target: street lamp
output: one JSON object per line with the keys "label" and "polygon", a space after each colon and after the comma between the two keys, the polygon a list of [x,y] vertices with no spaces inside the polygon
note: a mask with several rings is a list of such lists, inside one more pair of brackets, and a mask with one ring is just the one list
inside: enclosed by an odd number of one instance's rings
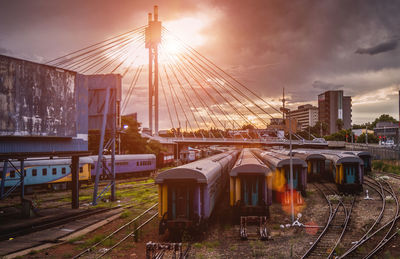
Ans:
{"label": "street lamp", "polygon": [[280,109],[284,114],[286,113],[287,114],[286,118],[289,118],[289,142],[290,150],[289,154],[290,160],[290,184],[291,202],[291,214],[292,224],[294,221],[294,204],[293,185],[293,172],[292,153],[292,141],[291,122],[291,118],[290,109],[281,107]]}

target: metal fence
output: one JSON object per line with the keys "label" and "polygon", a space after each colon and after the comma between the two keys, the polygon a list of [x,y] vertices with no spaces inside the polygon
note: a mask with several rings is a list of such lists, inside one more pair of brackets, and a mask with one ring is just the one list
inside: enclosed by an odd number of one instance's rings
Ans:
{"label": "metal fence", "polygon": [[368,145],[356,143],[352,144],[346,144],[346,150],[365,150],[370,152],[373,157],[374,160],[400,160],[400,152],[397,148],[391,147],[384,147],[376,145]]}

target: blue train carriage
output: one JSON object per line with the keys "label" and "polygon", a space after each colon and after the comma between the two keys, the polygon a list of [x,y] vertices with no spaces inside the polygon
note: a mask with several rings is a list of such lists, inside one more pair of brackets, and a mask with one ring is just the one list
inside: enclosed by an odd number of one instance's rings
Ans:
{"label": "blue train carriage", "polygon": [[265,216],[269,217],[269,207],[272,203],[272,173],[269,167],[268,167],[247,148],[243,149],[230,173],[230,205],[234,212],[235,219],[239,219],[242,216]]}
{"label": "blue train carriage", "polygon": [[[115,170],[116,178],[137,177],[148,176],[156,170],[156,156],[153,154],[128,154],[126,155],[115,155]],[[110,177],[111,167],[111,155],[104,155],[103,158],[103,164],[106,163],[107,169],[103,166],[103,170],[100,171],[100,179],[106,179]],[[91,171],[93,180],[96,173],[96,168],[97,164],[98,156],[89,156],[93,161],[93,166]]]}
{"label": "blue train carriage", "polygon": [[[282,203],[289,203],[290,187],[289,181],[290,177],[290,157],[284,154],[276,152],[267,151],[263,151],[257,148],[254,152],[268,167],[270,167],[273,173],[272,184],[273,196],[275,201]],[[306,197],[307,179],[307,163],[303,160],[292,156],[293,176],[293,188],[295,191],[294,197],[296,203],[300,204],[304,203],[302,197]]]}
{"label": "blue train carriage", "polygon": [[371,172],[372,170],[372,156],[370,152],[366,151],[346,151],[342,153],[349,154],[353,154],[357,156],[361,159],[363,160],[364,166],[364,173],[366,174]]}
{"label": "blue train carriage", "polygon": [[[67,188],[70,184],[72,178],[70,164],[71,166],[71,159],[56,159],[42,158],[37,160],[29,159],[24,162],[24,182],[25,186],[42,185],[54,189],[54,190]],[[90,181],[92,160],[89,158],[81,157],[79,160],[80,169],[79,170],[79,183],[87,183]],[[5,181],[5,187],[11,187],[19,183],[20,177],[14,168],[8,165]],[[17,170],[20,170],[20,161],[12,161]],[[0,166],[0,171],[3,171],[3,162]]]}
{"label": "blue train carriage", "polygon": [[237,157],[238,151],[228,151],[223,153],[219,154],[164,171],[157,175],[155,182],[158,186],[159,205],[158,212],[160,223],[159,231],[161,235],[168,229],[170,233],[179,233],[185,229],[202,230],[207,226],[207,222],[213,211],[217,201],[227,184],[229,171],[233,166]]}
{"label": "blue train carriage", "polygon": [[[320,154],[320,152],[313,150],[295,149],[292,151],[293,157],[299,158],[307,163],[307,181],[309,182],[316,181],[320,181],[323,177],[324,179],[325,162],[325,158],[324,156]],[[289,157],[290,151],[285,149],[286,150],[275,151],[274,149],[274,152],[281,153]]]}
{"label": "blue train carriage", "polygon": [[326,160],[326,166],[325,170],[330,173],[332,181],[337,185],[339,192],[346,193],[360,193],[363,189],[362,185],[363,183],[363,175],[364,171],[363,166],[363,162],[358,156],[350,154],[339,153],[336,151],[323,150],[321,154],[325,156]]}

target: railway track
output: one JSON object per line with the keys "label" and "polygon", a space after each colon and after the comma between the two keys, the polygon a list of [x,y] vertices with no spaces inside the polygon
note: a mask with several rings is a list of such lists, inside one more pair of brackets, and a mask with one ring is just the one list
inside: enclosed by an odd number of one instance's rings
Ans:
{"label": "railway track", "polygon": [[152,201],[158,196],[154,195],[149,197],[149,199],[143,202],[135,204],[125,205],[120,205],[108,208],[104,208],[90,209],[82,211],[69,215],[62,215],[59,217],[53,218],[48,220],[27,225],[23,227],[14,228],[0,234],[0,240],[7,240],[11,236],[16,237],[43,230],[58,226],[77,220],[82,219],[98,214],[105,213],[110,211],[117,210],[122,208],[124,209],[128,209],[141,206],[147,204],[149,200]]}
{"label": "railway track", "polygon": [[338,196],[336,191],[332,187],[325,184],[316,184],[317,189],[321,192],[328,204],[329,210],[329,215],[324,228],[317,238],[312,244],[311,246],[301,258],[331,258],[334,254],[336,248],[340,242],[347,228],[355,201],[355,197],[344,197]]}
{"label": "railway track", "polygon": [[[370,258],[383,248],[386,244],[398,234],[398,230],[395,228],[397,220],[400,218],[399,213],[399,202],[396,194],[391,185],[387,182],[383,181],[382,183],[371,178],[365,177],[365,184],[377,191],[381,197],[382,201],[382,209],[375,221],[359,240],[355,241],[353,246],[338,257],[341,258]],[[387,199],[394,202],[386,202]]]}
{"label": "railway track", "polygon": [[[138,232],[146,225],[150,222],[158,215],[157,211],[157,207],[158,203],[154,203],[153,205],[144,211],[139,215],[127,223],[123,225],[105,237],[101,240],[90,247],[84,250],[80,253],[73,257],[74,259],[83,257],[88,258],[100,258],[104,256],[109,253],[129,238],[138,238]],[[123,231],[121,230],[128,230],[128,235]],[[131,225],[134,225],[133,230],[131,230]],[[136,227],[137,224],[141,224]],[[111,241],[113,242],[105,242],[107,241]],[[104,244],[108,243],[108,245]]]}

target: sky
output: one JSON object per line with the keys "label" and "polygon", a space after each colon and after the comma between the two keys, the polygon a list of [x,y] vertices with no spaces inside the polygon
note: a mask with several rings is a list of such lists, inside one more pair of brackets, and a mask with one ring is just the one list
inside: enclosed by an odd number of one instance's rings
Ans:
{"label": "sky", "polygon": [[[317,95],[327,90],[343,90],[345,95],[352,95],[352,121],[357,124],[372,121],[381,114],[386,113],[398,118],[398,92],[400,88],[400,1],[305,1],[276,1],[236,0],[226,1],[204,0],[200,1],[188,0],[136,1],[88,0],[84,1],[70,0],[47,1],[41,0],[0,0],[0,53],[39,62],[44,62],[108,38],[147,24],[147,13],[151,12],[155,4],[159,6],[159,17],[165,27],[269,102],[278,106],[284,87],[291,110],[307,102],[317,106]],[[139,121],[147,125],[147,102],[145,81],[141,81],[136,90],[136,94],[126,112],[138,112]],[[161,115],[161,128],[169,128],[168,120]]]}

